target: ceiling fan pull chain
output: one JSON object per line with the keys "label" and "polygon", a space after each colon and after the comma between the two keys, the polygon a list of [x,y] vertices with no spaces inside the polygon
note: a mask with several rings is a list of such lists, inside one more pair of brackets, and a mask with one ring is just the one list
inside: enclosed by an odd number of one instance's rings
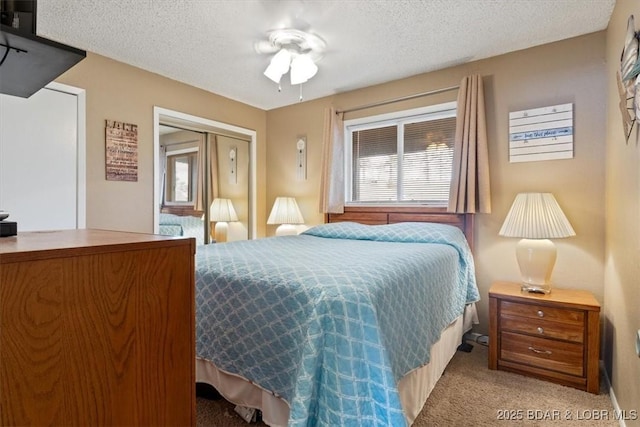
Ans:
{"label": "ceiling fan pull chain", "polygon": [[303,98],[302,91],[302,83],[298,86],[300,87],[299,102],[302,102]]}

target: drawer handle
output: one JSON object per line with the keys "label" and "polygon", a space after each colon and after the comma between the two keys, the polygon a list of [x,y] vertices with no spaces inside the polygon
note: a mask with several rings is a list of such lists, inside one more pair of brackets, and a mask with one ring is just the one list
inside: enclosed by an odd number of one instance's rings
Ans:
{"label": "drawer handle", "polygon": [[540,317],[544,317],[544,312],[542,310],[538,310],[537,313],[538,316]]}
{"label": "drawer handle", "polygon": [[529,346],[528,348],[531,352],[532,351],[537,354],[542,354],[551,355],[552,353],[551,351],[547,350],[540,350],[536,349],[533,347]]}
{"label": "drawer handle", "polygon": [[539,334],[544,334],[544,329],[542,327],[538,327],[537,330]]}

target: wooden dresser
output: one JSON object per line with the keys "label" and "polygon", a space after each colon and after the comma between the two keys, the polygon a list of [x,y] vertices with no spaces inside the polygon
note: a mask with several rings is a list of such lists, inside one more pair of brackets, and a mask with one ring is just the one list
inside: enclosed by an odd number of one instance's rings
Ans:
{"label": "wooden dresser", "polygon": [[550,294],[536,294],[522,292],[519,284],[504,282],[495,282],[489,292],[489,368],[514,372],[543,379],[595,393],[599,393],[599,349],[600,343],[599,320],[600,305],[592,294],[586,291],[553,288]]}
{"label": "wooden dresser", "polygon": [[173,238],[144,234],[89,230],[20,233],[16,236],[0,239],[0,425],[195,425],[195,388],[194,239]]}

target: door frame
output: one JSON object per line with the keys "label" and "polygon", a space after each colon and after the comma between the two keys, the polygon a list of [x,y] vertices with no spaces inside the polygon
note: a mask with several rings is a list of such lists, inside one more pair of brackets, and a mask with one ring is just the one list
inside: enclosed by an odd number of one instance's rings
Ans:
{"label": "door frame", "polygon": [[76,175],[77,179],[76,198],[76,228],[81,229],[86,228],[86,164],[87,160],[86,147],[86,90],[77,87],[55,82],[51,82],[44,87],[47,89],[70,94],[76,96],[77,102],[77,126],[76,130],[77,146],[77,154]]}
{"label": "door frame", "polygon": [[249,239],[255,239],[257,235],[257,223],[256,219],[257,211],[256,180],[257,134],[255,130],[248,129],[168,109],[162,107],[154,106],[153,111],[154,162],[153,227],[154,234],[159,234],[159,216],[162,199],[160,160],[160,136],[159,127],[162,121],[176,121],[187,122],[193,130],[209,133],[213,133],[217,130],[227,131],[245,136],[249,139],[249,222],[248,227]]}

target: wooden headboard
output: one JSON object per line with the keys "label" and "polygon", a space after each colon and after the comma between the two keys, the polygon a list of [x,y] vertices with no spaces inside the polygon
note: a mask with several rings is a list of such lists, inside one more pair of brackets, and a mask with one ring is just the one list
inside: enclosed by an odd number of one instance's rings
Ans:
{"label": "wooden headboard", "polygon": [[381,206],[375,207],[351,206],[345,208],[343,214],[325,214],[325,222],[335,222],[350,221],[372,225],[389,224],[401,222],[428,222],[443,223],[455,226],[461,229],[464,233],[470,247],[473,251],[473,214],[459,214],[447,212],[445,208],[420,207],[391,207]]}
{"label": "wooden headboard", "polygon": [[160,212],[163,213],[167,213],[176,215],[181,216],[189,216],[200,217],[205,213],[201,210],[195,210],[192,205],[162,205]]}

